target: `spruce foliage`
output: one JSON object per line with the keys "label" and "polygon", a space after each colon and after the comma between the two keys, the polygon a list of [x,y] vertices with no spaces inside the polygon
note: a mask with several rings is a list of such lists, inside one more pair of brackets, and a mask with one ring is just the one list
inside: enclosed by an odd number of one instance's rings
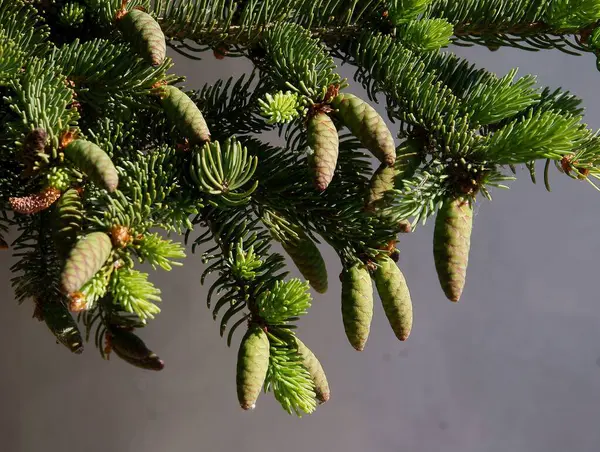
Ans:
{"label": "spruce foliage", "polygon": [[[412,298],[419,300],[396,265],[398,235],[436,215],[433,249],[442,294],[457,302],[465,288],[474,204],[515,177],[515,165],[524,165],[534,178],[535,161],[544,161],[546,187],[553,164],[564,175],[593,184],[600,175],[600,137],[583,122],[580,100],[566,91],[539,86],[534,76],[517,77],[516,69],[501,77],[459,58],[446,49],[450,45],[512,46],[523,50],[558,49],[567,53],[600,55],[600,0],[56,0],[52,1],[0,0],[0,248],[10,247],[15,259],[13,285],[18,302],[27,302],[60,343],[73,353],[81,353],[85,343],[95,345],[104,359],[114,354],[139,369],[162,370],[165,364],[137,335],[161,310],[161,293],[138,264],[168,271],[185,259],[187,244],[193,253],[204,247],[202,284],[212,274],[207,303],[230,347],[237,329],[245,331],[238,340],[237,391],[241,407],[253,409],[262,391],[272,393],[289,414],[310,413],[329,398],[330,388],[322,365],[297,334],[297,321],[310,310],[313,292],[322,293],[328,289],[327,269],[320,251],[327,245],[339,255],[342,284],[341,318],[351,346],[363,351],[370,331],[375,288],[397,339],[407,340],[412,326]],[[253,63],[252,73],[192,90],[176,72],[168,52],[177,52],[193,60],[244,56]],[[355,67],[355,79],[369,94],[363,100],[352,93],[352,83],[338,74],[336,58]],[[275,241],[281,245],[304,278],[287,277],[285,258],[270,248]],[[279,147],[265,141],[266,131],[276,131],[281,138]],[[11,227],[19,237],[9,246],[2,237]],[[374,108],[375,101],[385,100],[387,121]],[[185,236],[185,244],[164,236],[172,233]]]}

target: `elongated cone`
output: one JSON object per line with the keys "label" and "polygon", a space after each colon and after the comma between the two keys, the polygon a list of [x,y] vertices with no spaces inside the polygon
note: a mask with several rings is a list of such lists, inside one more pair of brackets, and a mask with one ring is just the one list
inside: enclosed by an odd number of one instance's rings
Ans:
{"label": "elongated cone", "polygon": [[379,264],[374,273],[374,278],[376,285],[386,316],[397,338],[402,341],[406,340],[409,336],[412,328],[413,318],[413,311],[410,293],[404,276],[393,260],[387,256],[377,263]]}
{"label": "elongated cone", "polygon": [[162,64],[166,56],[166,43],[164,34],[161,29],[160,25],[156,22],[152,16],[140,10],[134,9],[123,16],[118,23],[123,35],[131,44],[134,49],[146,60],[151,64],[155,66]]}
{"label": "elongated cone", "polygon": [[109,236],[102,232],[93,232],[83,237],[76,243],[66,260],[64,268],[61,275],[61,280],[62,290],[66,293],[71,293],[79,291],[83,285],[89,281],[102,267],[106,262],[110,255],[112,248],[112,244]]}
{"label": "elongated cone", "polygon": [[378,201],[384,197],[385,193],[394,189],[402,189],[404,180],[412,177],[421,163],[420,144],[416,139],[408,139],[396,148],[396,160],[393,166],[387,166],[384,162],[380,165],[371,178],[369,189],[366,200],[366,205],[367,209],[373,209]]}
{"label": "elongated cone", "polygon": [[330,397],[330,388],[324,371],[319,361],[313,353],[300,339],[296,338],[299,354],[302,358],[304,367],[306,368],[310,375],[315,387],[315,391],[317,399],[320,403],[324,403],[328,401]]}
{"label": "elongated cone", "polygon": [[364,264],[359,263],[343,271],[342,276],[342,317],[346,335],[350,343],[356,350],[363,351],[368,338],[373,314],[373,290],[370,273]]}
{"label": "elongated cone", "polygon": [[79,193],[76,189],[69,189],[63,194],[56,204],[53,217],[54,226],[53,231],[53,237],[58,250],[64,258],[73,246],[82,228],[83,218],[83,207]]}
{"label": "elongated cone", "polygon": [[326,266],[322,256],[319,250],[313,241],[301,230],[297,230],[299,236],[299,240],[293,243],[289,242],[283,242],[282,245],[284,249],[292,259],[302,275],[318,293],[326,293],[328,286],[328,279]]}
{"label": "elongated cone", "polygon": [[65,147],[64,152],[65,157],[75,164],[81,170],[96,184],[104,188],[108,191],[113,192],[117,189],[118,183],[118,173],[111,159],[100,147],[93,143],[85,140],[78,139],[73,141]]}
{"label": "elongated cone", "polygon": [[113,350],[117,350],[122,354],[131,358],[141,360],[156,356],[145,344],[143,340],[134,333],[125,329],[116,327],[109,328],[110,342]]}
{"label": "elongated cone", "polygon": [[197,143],[210,141],[210,132],[201,111],[188,95],[174,86],[170,85],[162,86],[161,102],[166,115],[168,118],[191,143]]}
{"label": "elongated cone", "polygon": [[109,329],[111,348],[120,358],[137,367],[149,370],[162,370],[164,363],[155,353],[151,351],[139,337],[132,332],[119,328],[114,327]]}
{"label": "elongated cone", "polygon": [[51,300],[38,300],[37,307],[43,320],[59,342],[69,349],[73,353],[78,354],[82,353],[84,348],[81,334],[75,321],[65,305],[57,301]]}
{"label": "elongated cone", "polygon": [[337,96],[333,99],[331,105],[337,110],[336,115],[342,122],[359,140],[372,154],[382,162],[389,166],[393,165],[396,157],[394,140],[392,135],[382,118],[373,107],[361,99],[351,94],[344,93]]}
{"label": "elongated cone", "polygon": [[456,302],[460,299],[465,283],[469,256],[470,240],[472,230],[473,212],[470,202],[464,198],[458,198],[445,201],[437,214],[434,231],[433,247],[435,266],[442,289],[449,300]]}
{"label": "elongated cone", "polygon": [[164,361],[158,358],[158,356],[154,355],[145,359],[136,359],[129,356],[125,354],[120,350],[115,347],[113,350],[117,356],[126,362],[136,367],[147,370],[152,370],[159,371],[164,368]]}
{"label": "elongated cone", "polygon": [[308,121],[308,145],[314,152],[310,159],[310,167],[313,174],[315,185],[318,191],[322,191],[326,189],[333,177],[337,162],[339,147],[339,139],[337,130],[331,118],[325,113],[319,112]]}
{"label": "elongated cone", "polygon": [[244,410],[253,409],[263,386],[267,372],[269,363],[270,351],[269,341],[267,335],[259,325],[251,325],[242,340],[239,348],[237,364],[236,381],[238,399],[241,406]]}

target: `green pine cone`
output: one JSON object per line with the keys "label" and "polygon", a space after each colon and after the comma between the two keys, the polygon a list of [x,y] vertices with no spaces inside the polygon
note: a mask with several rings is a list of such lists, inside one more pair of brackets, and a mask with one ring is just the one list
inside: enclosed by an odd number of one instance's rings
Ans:
{"label": "green pine cone", "polygon": [[152,16],[140,10],[134,9],[123,16],[119,21],[119,26],[124,36],[131,44],[134,49],[146,60],[151,64],[155,66],[162,64],[166,56],[166,40],[160,26]]}
{"label": "green pine cone", "polygon": [[314,384],[316,396],[320,403],[324,403],[328,401],[330,397],[330,391],[328,382],[324,371],[319,361],[313,353],[300,339],[296,338],[298,348],[298,352],[302,359],[303,364],[309,373]]}
{"label": "green pine cone", "polygon": [[473,211],[470,202],[462,197],[457,199],[446,200],[438,211],[435,223],[433,247],[435,266],[441,286],[447,298],[455,302],[459,300],[465,285],[469,254],[473,217]]}
{"label": "green pine cone", "polygon": [[42,318],[59,343],[63,344],[66,347],[72,352],[76,354],[81,354],[84,348],[83,344],[83,340],[77,324],[66,306],[59,302],[45,301],[39,301],[38,306]]}
{"label": "green pine cone", "polygon": [[283,242],[282,245],[284,249],[292,259],[298,269],[302,275],[309,283],[313,289],[319,293],[326,293],[328,286],[328,279],[326,266],[322,256],[317,246],[303,231],[299,229],[295,231],[299,234],[299,240],[293,243],[289,242]]}
{"label": "green pine cone", "polygon": [[413,312],[412,303],[409,290],[404,276],[393,260],[386,256],[382,261],[378,262],[378,266],[374,273],[374,278],[379,295],[387,318],[397,338],[402,341],[406,340],[409,336],[412,328],[413,318]]}
{"label": "green pine cone", "polygon": [[161,102],[167,117],[191,143],[197,143],[210,141],[210,132],[201,111],[188,95],[176,87],[171,85],[167,85],[162,88]]}
{"label": "green pine cone", "polygon": [[364,264],[359,263],[343,271],[342,276],[342,317],[345,331],[350,344],[357,350],[362,352],[368,339],[373,313],[373,291],[370,273]]}
{"label": "green pine cone", "polygon": [[307,134],[308,132],[308,145],[314,152],[310,159],[310,167],[313,174],[315,185],[317,190],[321,191],[325,190],[333,178],[337,162],[339,147],[339,139],[337,130],[331,118],[325,113],[319,112],[308,120]]}
{"label": "green pine cone", "polygon": [[118,183],[118,173],[113,163],[110,158],[102,149],[92,142],[78,139],[73,141],[64,148],[64,156],[76,165],[81,170],[96,184],[105,188],[108,192],[113,192],[117,189]]}
{"label": "green pine cone", "polygon": [[147,370],[152,370],[159,371],[164,368],[164,362],[160,359],[154,354],[147,358],[137,359],[130,356],[126,354],[121,350],[115,347],[111,350],[113,350],[117,356],[126,362],[136,367]]}
{"label": "green pine cone", "polygon": [[70,252],[61,275],[61,284],[63,292],[69,294],[77,291],[97,273],[107,261],[112,251],[112,245],[110,237],[103,232],[93,232],[81,238],[75,245]]}
{"label": "green pine cone", "polygon": [[83,207],[79,193],[76,189],[70,189],[63,193],[61,197],[55,205],[54,216],[54,231],[53,235],[56,246],[60,254],[65,258],[73,246],[82,228],[83,218]]}
{"label": "green pine cone", "polygon": [[373,209],[378,201],[384,197],[385,193],[394,189],[402,189],[404,180],[412,177],[420,165],[421,161],[420,148],[421,146],[419,141],[414,139],[408,139],[396,148],[396,159],[394,165],[390,167],[383,162],[372,176],[366,200],[366,205],[368,209]]}
{"label": "green pine cone", "polygon": [[337,111],[337,116],[342,122],[376,158],[387,165],[392,167],[396,158],[394,139],[385,122],[375,109],[366,102],[359,98],[351,94],[344,93],[337,96],[333,99],[331,104]]}
{"label": "green pine cone", "polygon": [[263,386],[266,376],[269,364],[270,350],[270,346],[268,337],[264,330],[258,325],[251,325],[248,329],[241,342],[238,354],[236,378],[237,393],[239,402],[241,406],[244,410],[253,409]]}

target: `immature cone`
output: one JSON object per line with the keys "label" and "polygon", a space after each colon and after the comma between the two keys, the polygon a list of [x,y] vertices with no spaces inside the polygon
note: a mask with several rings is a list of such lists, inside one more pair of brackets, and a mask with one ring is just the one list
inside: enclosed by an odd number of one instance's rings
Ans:
{"label": "immature cone", "polygon": [[195,143],[210,141],[210,132],[201,111],[188,95],[174,86],[170,85],[161,86],[161,102],[164,110],[167,117],[192,144]]}
{"label": "immature cone", "polygon": [[441,286],[448,299],[455,302],[459,300],[465,284],[468,263],[473,216],[473,211],[470,202],[464,198],[457,198],[445,201],[437,214],[434,231],[433,247],[435,266]]}
{"label": "immature cone", "polygon": [[373,314],[373,289],[370,275],[366,265],[359,263],[342,272],[342,317],[346,335],[350,343],[356,350],[363,351],[368,338]]}
{"label": "immature cone", "polygon": [[332,100],[331,105],[337,110],[336,115],[342,122],[374,156],[384,163],[389,166],[393,165],[396,157],[394,140],[382,117],[378,114],[376,110],[363,100],[351,94],[339,94]]}
{"label": "immature cone", "polygon": [[402,341],[406,340],[409,336],[412,328],[413,318],[413,311],[410,293],[404,276],[393,260],[387,256],[378,262],[378,266],[374,273],[374,278],[379,295],[387,318],[397,338]]}
{"label": "immature cone", "polygon": [[110,192],[114,192],[117,188],[118,184],[118,173],[110,157],[97,145],[89,141],[78,139],[73,141],[64,148],[64,156],[76,165],[81,170],[96,184]]}
{"label": "immature cone", "polygon": [[266,376],[269,364],[270,350],[269,341],[267,335],[259,325],[251,325],[242,340],[239,349],[237,363],[236,382],[238,399],[241,406],[244,410],[253,409],[263,386]]}
{"label": "immature cone", "polygon": [[327,379],[324,371],[319,361],[313,353],[300,339],[296,338],[297,345],[299,354],[302,358],[303,365],[309,373],[313,382],[317,399],[320,403],[324,403],[328,401],[330,397],[330,391]]}
{"label": "immature cone", "polygon": [[416,140],[412,139],[408,139],[396,148],[396,160],[393,166],[389,166],[384,163],[382,163],[372,176],[366,200],[366,205],[367,209],[373,209],[378,201],[384,197],[385,193],[394,189],[402,189],[403,185],[403,181],[412,177],[421,163],[420,148],[420,143]]}
{"label": "immature cone", "polygon": [[315,185],[318,191],[322,191],[326,189],[333,177],[337,162],[339,147],[339,141],[337,129],[329,116],[323,112],[319,112],[309,119],[307,128],[308,138],[308,145],[313,150],[313,154],[310,158],[310,167],[313,174]]}
{"label": "immature cone", "polygon": [[83,206],[79,192],[75,189],[68,189],[61,197],[56,204],[53,214],[53,237],[57,248],[61,255],[66,256],[72,247],[82,229],[83,217]]}
{"label": "immature cone", "polygon": [[328,286],[328,279],[326,266],[322,256],[318,248],[312,240],[301,230],[296,230],[300,238],[295,242],[283,242],[282,245],[284,249],[292,259],[302,275],[309,283],[313,289],[319,293],[326,293]]}
{"label": "immature cone", "polygon": [[152,370],[159,371],[164,368],[164,362],[156,356],[146,359],[135,359],[128,356],[124,354],[119,350],[117,348],[113,348],[113,350],[117,356],[126,362],[136,367],[141,368],[147,370]]}
{"label": "immature cone", "polygon": [[62,344],[75,354],[79,354],[83,352],[83,340],[79,330],[77,324],[69,312],[66,306],[57,301],[43,300],[37,300],[36,305],[36,312],[46,324],[56,338],[58,342]]}
{"label": "immature cone", "polygon": [[35,214],[47,209],[60,198],[61,194],[60,190],[49,186],[38,193],[22,197],[13,197],[9,198],[9,202],[13,211],[22,214]]}
{"label": "immature cone", "polygon": [[113,351],[121,358],[134,366],[150,370],[160,370],[164,368],[164,363],[155,353],[151,351],[139,337],[132,332],[119,328],[114,327],[109,329],[110,343]]}
{"label": "immature cone", "polygon": [[166,56],[166,44],[165,37],[159,24],[148,14],[140,10],[134,9],[127,13],[120,19],[118,23],[123,35],[131,44],[134,49],[138,52],[151,64],[155,66],[162,64]]}
{"label": "immature cone", "polygon": [[76,292],[98,272],[106,262],[110,255],[112,248],[112,244],[109,236],[102,232],[93,232],[81,238],[74,246],[66,260],[64,268],[61,275],[61,280],[62,290],[66,293],[71,293]]}

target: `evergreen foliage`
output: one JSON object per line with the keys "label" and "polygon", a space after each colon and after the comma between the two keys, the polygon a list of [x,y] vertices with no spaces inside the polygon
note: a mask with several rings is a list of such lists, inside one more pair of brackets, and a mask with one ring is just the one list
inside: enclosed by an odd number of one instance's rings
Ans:
{"label": "evergreen foliage", "polygon": [[[140,369],[161,370],[165,364],[136,334],[160,312],[161,293],[138,264],[169,271],[185,257],[185,245],[164,235],[180,233],[206,266],[200,281],[212,280],[206,301],[229,347],[237,329],[246,329],[239,345],[236,379],[240,406],[252,409],[262,391],[270,391],[289,414],[310,413],[329,398],[330,388],[320,361],[297,336],[297,321],[310,310],[312,294],[328,290],[327,270],[320,251],[326,244],[339,255],[342,283],[341,318],[350,344],[359,351],[366,345],[373,313],[373,289],[377,290],[391,327],[399,340],[407,340],[412,327],[412,296],[396,263],[398,235],[436,215],[434,258],[444,295],[457,302],[465,287],[474,205],[482,196],[491,200],[489,190],[515,178],[515,165],[526,165],[535,181],[535,161],[546,161],[544,178],[547,187],[552,162],[563,175],[592,183],[600,176],[600,137],[584,123],[579,99],[564,90],[539,86],[534,76],[517,77],[516,69],[501,78],[444,50],[449,44],[517,47],[524,50],[553,49],[600,58],[600,0],[62,0],[46,1],[0,0],[0,234],[12,229],[19,235],[10,247],[16,260],[12,283],[18,302],[32,302],[34,314],[70,352],[81,353],[86,342],[94,344],[106,360],[111,353]],[[174,72],[167,48],[194,60],[242,56],[254,63],[252,73],[190,90]],[[364,100],[352,93],[352,83],[338,75],[336,58],[356,67],[355,80],[368,91]],[[280,243],[305,280],[287,277],[285,258],[271,249],[272,242]],[[276,131],[281,138],[279,147],[265,141],[266,131]],[[388,122],[372,106],[383,98]],[[0,249],[9,247],[0,235]]]}

